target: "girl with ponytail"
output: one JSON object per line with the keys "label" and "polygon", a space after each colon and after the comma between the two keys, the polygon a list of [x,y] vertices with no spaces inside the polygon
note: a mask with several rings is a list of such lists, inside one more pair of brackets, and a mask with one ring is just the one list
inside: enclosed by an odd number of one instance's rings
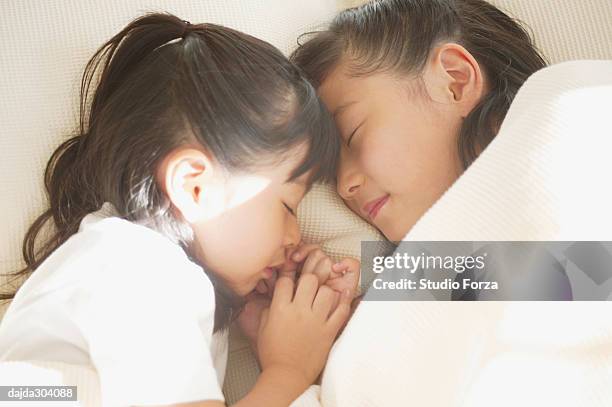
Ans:
{"label": "girl with ponytail", "polygon": [[[45,180],[50,205],[28,230],[23,247],[26,266],[16,277],[29,277],[16,293],[6,293],[4,299],[14,298],[0,326],[0,360],[46,360],[93,366],[99,374],[104,405],[189,404],[203,406],[224,405],[220,388],[225,370],[223,328],[236,317],[246,297],[265,280],[284,273],[291,274],[297,265],[287,260],[301,241],[295,214],[300,201],[312,182],[332,180],[339,148],[334,123],[311,85],[277,49],[262,41],[231,29],[211,24],[194,25],[168,14],[152,14],[137,18],[101,47],[87,65],[81,87],[80,124],[77,134],[58,147],[47,164]],[[263,372],[254,388],[238,405],[287,405],[318,377],[335,336],[348,316],[350,289],[340,293],[320,284],[317,276],[326,271],[315,268],[296,282],[285,276],[278,278],[269,310],[264,312],[258,333],[257,350]]]}

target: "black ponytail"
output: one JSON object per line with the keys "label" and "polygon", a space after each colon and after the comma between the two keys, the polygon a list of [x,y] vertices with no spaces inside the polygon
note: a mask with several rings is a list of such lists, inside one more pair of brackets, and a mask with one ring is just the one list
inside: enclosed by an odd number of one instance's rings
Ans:
{"label": "black ponytail", "polygon": [[[77,133],[57,147],[48,161],[44,176],[44,184],[50,207],[37,217],[26,233],[22,247],[22,253],[26,266],[17,272],[10,275],[15,281],[26,276],[34,270],[59,246],[78,230],[80,222],[85,215],[96,210],[105,202],[93,182],[92,167],[85,157],[87,153],[85,145],[89,140],[88,134],[97,117],[103,116],[101,109],[105,108],[113,92],[129,75],[129,71],[135,69],[144,58],[157,48],[183,34],[186,23],[173,16],[161,14],[145,16],[134,21],[103,45],[88,62],[81,83],[80,112],[79,128]],[[0,300],[13,299],[14,292],[9,293],[0,293]],[[97,79],[98,83],[95,93],[91,91],[92,82]],[[41,234],[48,234],[39,242]]]}

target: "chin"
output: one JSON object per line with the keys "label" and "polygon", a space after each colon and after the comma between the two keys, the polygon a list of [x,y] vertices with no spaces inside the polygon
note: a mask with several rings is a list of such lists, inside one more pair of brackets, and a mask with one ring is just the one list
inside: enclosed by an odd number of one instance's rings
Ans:
{"label": "chin", "polygon": [[228,289],[235,295],[242,298],[248,295],[248,294],[253,290],[249,288],[249,284],[241,284],[239,285],[235,285],[227,286]]}
{"label": "chin", "polygon": [[391,241],[392,242],[398,242],[402,240],[405,235],[406,234],[394,233],[381,231],[387,240]]}
{"label": "chin", "polygon": [[398,223],[394,223],[393,225],[383,228],[379,228],[379,229],[386,239],[393,242],[398,242],[402,240],[414,225],[410,225],[410,227],[404,227]]}
{"label": "chin", "polygon": [[245,297],[255,290],[256,285],[251,288],[250,286],[246,287],[241,287],[239,290],[235,291],[236,295],[243,298]]}

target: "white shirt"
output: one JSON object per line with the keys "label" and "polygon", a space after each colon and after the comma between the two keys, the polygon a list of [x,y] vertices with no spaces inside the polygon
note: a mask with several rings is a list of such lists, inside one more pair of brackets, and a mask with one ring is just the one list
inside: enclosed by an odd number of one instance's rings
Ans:
{"label": "white shirt", "polygon": [[227,335],[213,335],[215,302],[213,286],[201,267],[191,262],[183,250],[169,239],[150,229],[112,216],[112,206],[105,204],[101,210],[84,218],[78,232],[50,255],[19,289],[0,325],[0,360],[43,360],[93,366],[99,374],[103,405],[167,404],[199,400],[224,400],[221,390],[227,358]]}

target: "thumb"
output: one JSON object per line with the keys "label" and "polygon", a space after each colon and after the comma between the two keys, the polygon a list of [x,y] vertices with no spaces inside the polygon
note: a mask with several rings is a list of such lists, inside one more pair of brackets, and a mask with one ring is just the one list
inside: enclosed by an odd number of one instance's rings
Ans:
{"label": "thumb", "polygon": [[333,265],[332,269],[335,273],[356,272],[360,272],[360,262],[353,258],[346,258]]}
{"label": "thumb", "polygon": [[292,282],[296,280],[296,276],[298,265],[298,264],[290,259],[288,259],[284,263],[279,270],[278,275],[279,278],[283,276],[291,278]]}

